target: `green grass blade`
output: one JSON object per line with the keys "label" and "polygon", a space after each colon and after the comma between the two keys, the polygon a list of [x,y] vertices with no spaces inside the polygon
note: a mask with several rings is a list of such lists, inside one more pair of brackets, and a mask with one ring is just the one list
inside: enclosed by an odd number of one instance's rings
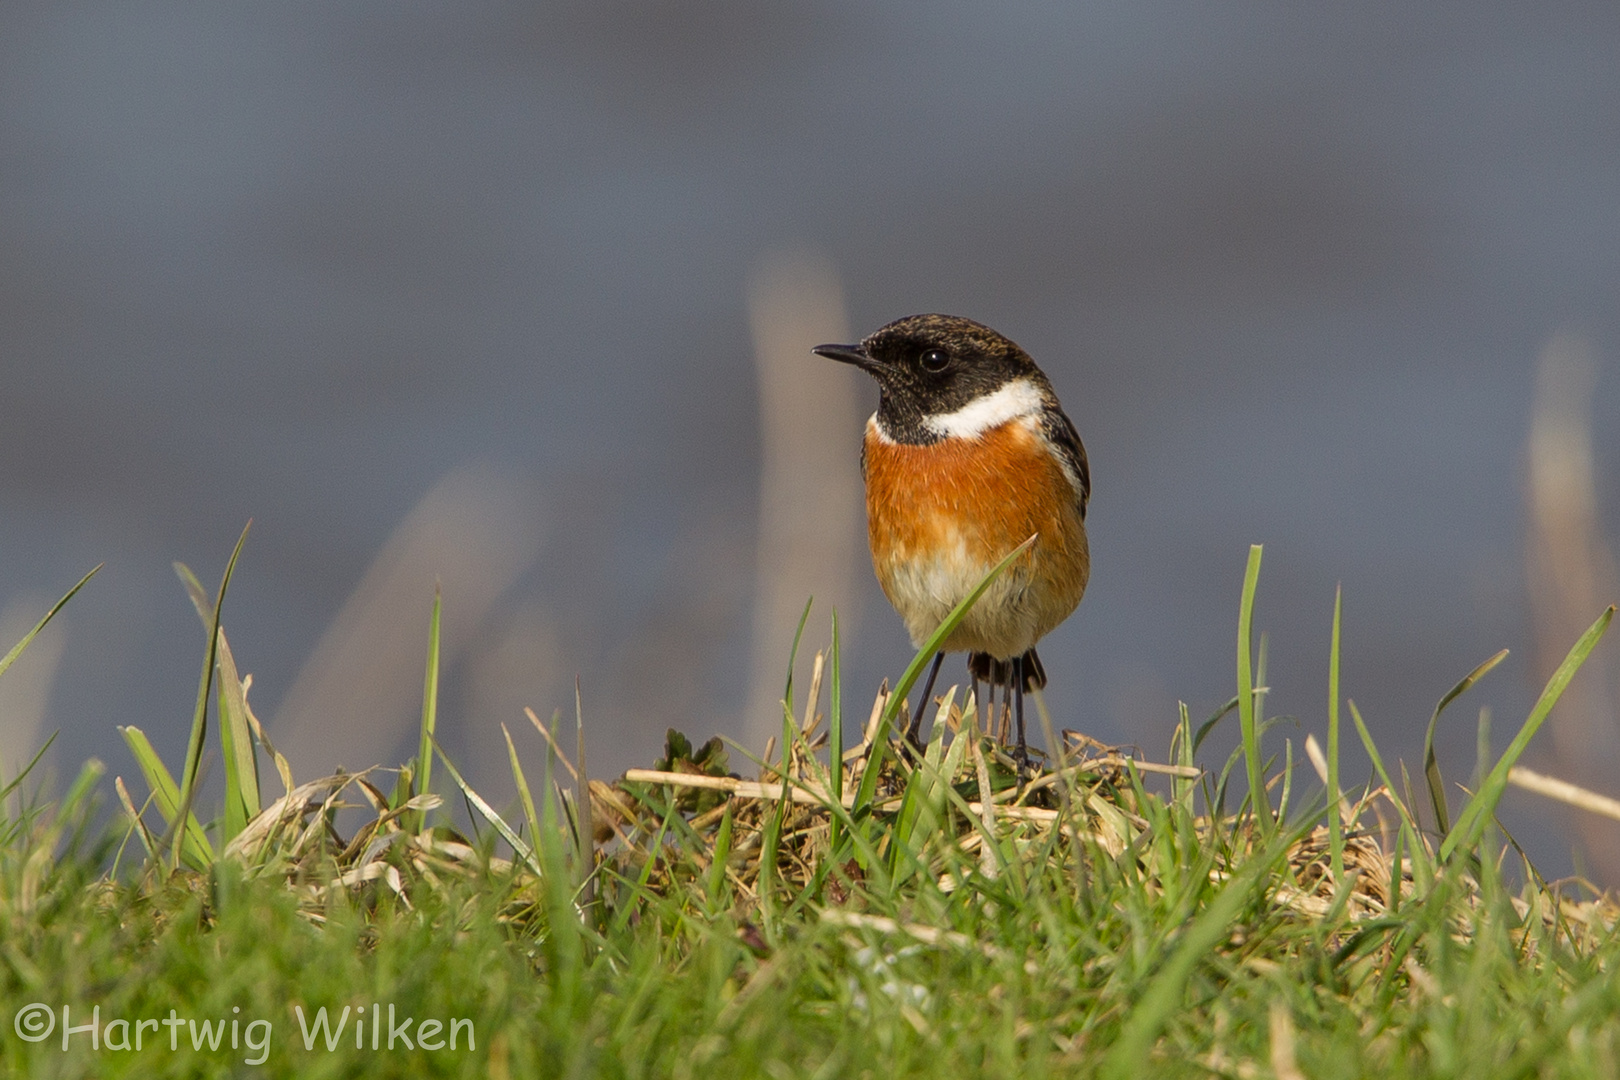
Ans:
{"label": "green grass blade", "polygon": [[501,727],[508,749],[510,766],[527,822],[531,840],[540,834],[540,822],[529,786],[526,781],[516,749],[508,729],[503,721]]}
{"label": "green grass blade", "polygon": [[[244,686],[222,627],[218,642],[218,674],[220,681],[219,711],[221,744],[225,764],[227,818],[240,812],[243,824],[261,811],[262,804],[255,744],[247,717],[248,711]],[[228,829],[223,839],[230,840],[238,829]]]}
{"label": "green grass blade", "polygon": [[1152,1074],[1147,1063],[1155,1041],[1170,1016],[1182,1007],[1188,983],[1199,961],[1229,934],[1231,924],[1287,848],[1284,842],[1274,838],[1263,851],[1250,858],[1243,870],[1229,880],[1187,928],[1168,961],[1153,978],[1125,1022],[1118,1037],[1101,1064],[1101,1075],[1109,1080],[1132,1080]]}
{"label": "green grass blade", "polygon": [[[222,626],[218,634],[218,660],[220,739],[225,764],[226,796],[222,840],[229,841],[262,807],[255,743],[250,727],[243,683]],[[186,564],[178,561],[172,564],[206,631],[211,627],[213,619],[212,607],[205,590],[194,573]]]}
{"label": "green grass blade", "polygon": [[509,844],[516,855],[538,876],[543,876],[543,871],[532,847],[522,839],[500,814],[467,783],[435,740],[431,745],[438,753],[453,781],[467,800],[495,829],[498,834]]}
{"label": "green grass blade", "polygon": [[[1268,657],[1269,653],[1269,634],[1261,630],[1258,635],[1258,647],[1255,654],[1253,685],[1254,712],[1257,729],[1257,741],[1262,744],[1267,727],[1264,707],[1269,691]],[[1281,819],[1279,813],[1277,820]]]}
{"label": "green grass blade", "polygon": [[[672,827],[682,821],[675,798],[671,797],[660,818],[660,823],[646,849],[648,857],[642,863],[635,880],[630,883],[632,896],[638,898],[646,896],[654,868],[660,863],[665,847],[665,839]],[[609,930],[610,936],[617,936],[630,922],[636,911],[635,904],[622,904]],[[547,854],[547,866],[561,868],[560,843],[549,842],[543,849]],[[560,830],[548,799],[546,824],[548,837],[560,836]],[[550,857],[554,851],[558,852],[555,858]],[[766,873],[762,865],[761,874]]]}
{"label": "green grass blade", "polygon": [[[940,827],[944,796],[938,789],[942,785],[941,770],[944,757],[943,740],[946,724],[935,723],[922,760],[910,775],[894,831],[896,842],[891,850],[891,867],[900,877],[902,850],[909,852],[914,862]],[[951,700],[947,698],[940,711],[947,716]],[[966,749],[961,743],[953,743],[953,748]]]}
{"label": "green grass blade", "polygon": [[209,629],[212,619],[212,603],[200,581],[186,563],[175,561],[172,565],[196,611],[205,631]]}
{"label": "green grass blade", "polygon": [[1442,861],[1448,860],[1457,850],[1470,850],[1478,842],[1506,787],[1508,775],[1576,673],[1604,635],[1615,613],[1615,606],[1610,605],[1575,644],[1549,680],[1524,724],[1477,791],[1463,808],[1455,824],[1442,843],[1439,855]]}
{"label": "green grass blade", "polygon": [[[1401,828],[1403,835],[1409,833],[1414,876],[1417,881],[1426,883],[1429,879],[1427,860],[1420,840],[1419,825],[1411,808],[1402,799],[1391,777],[1356,705],[1352,698],[1348,704],[1355,726],[1377,774],[1401,817]],[[1398,860],[1395,864],[1397,876],[1401,865]]]}
{"label": "green grass blade", "polygon": [[[784,724],[792,724],[795,706],[793,698],[794,692],[794,671],[797,654],[805,627],[813,604],[813,595],[807,601],[797,625],[791,646],[782,700],[784,711]],[[785,733],[781,759],[785,767],[789,759],[789,749]]]}
{"label": "green grass blade", "polygon": [[[142,730],[132,726],[118,728],[143,774],[153,798],[153,802],[169,828],[173,830],[180,803],[179,789],[168,770]],[[197,868],[205,868],[213,863],[215,855],[204,830],[193,814],[187,812],[184,831],[184,854]]]}
{"label": "green grass blade", "polygon": [[[764,811],[767,821],[762,837],[757,889],[761,919],[767,938],[774,936],[777,919],[776,912],[775,889],[780,876],[778,868],[779,847],[784,823],[791,803],[784,797],[776,801],[774,805]],[[784,769],[783,793],[785,797],[788,785]]]}
{"label": "green grass blade", "polygon": [[1453,687],[1437,704],[1427,728],[1424,747],[1424,770],[1431,803],[1436,819],[1438,833],[1444,835],[1449,831],[1450,825],[1448,804],[1434,746],[1434,739],[1439,719],[1445,708],[1501,663],[1509,654],[1509,650],[1503,649],[1478,666]]}
{"label": "green grass blade", "polygon": [[718,903],[725,885],[727,869],[731,851],[734,822],[734,803],[727,801],[717,833],[711,856],[711,863],[705,889],[708,900],[712,904]]}
{"label": "green grass blade", "polygon": [[1376,774],[1394,802],[1405,824],[1415,828],[1416,823],[1409,809],[1402,801],[1399,795],[1399,790],[1394,783],[1386,767],[1354,700],[1350,699],[1348,704],[1354,724],[1372,763]]}
{"label": "green grass blade", "polygon": [[1035,544],[1038,533],[1018,545],[984,576],[971,592],[959,602],[924,643],[902,675],[884,708],[873,741],[870,758],[857,791],[854,807],[856,811],[870,805],[875,793],[883,757],[888,751],[888,733],[899,710],[927,664],[931,663],[940,647],[997,577]]}
{"label": "green grass blade", "polygon": [[595,861],[593,812],[587,765],[585,739],[583,729],[583,715],[581,681],[576,674],[575,687],[576,712],[576,805],[578,818],[577,853],[578,882],[583,902],[588,905],[594,900],[594,883]]}
{"label": "green grass blade", "polygon": [[[956,776],[966,761],[966,754],[970,739],[956,737],[967,732],[965,724],[953,737],[949,750],[945,752],[936,784],[937,799],[935,805],[942,810],[945,798],[944,789],[949,787],[949,778]],[[948,718],[954,701],[956,688],[952,687],[948,692],[940,712],[941,718]],[[939,725],[942,729],[948,724],[948,720],[942,719]]]}
{"label": "green grass blade", "polygon": [[95,757],[85,762],[71,786],[58,805],[57,810],[43,830],[32,838],[36,855],[53,853],[63,835],[77,822],[76,828],[81,831],[94,806],[93,795],[96,785],[105,772],[105,765]]}
{"label": "green grass blade", "polygon": [[[559,822],[553,761],[556,756],[554,740],[549,740],[543,777],[544,794],[540,809],[542,830],[535,838],[535,852],[543,869],[541,880],[548,930],[544,940],[548,974],[557,993],[558,1004],[570,1008],[579,991],[582,974],[584,938],[581,915],[573,900],[573,887],[568,880],[566,855],[564,849],[564,826]],[[633,909],[628,908],[622,914],[627,921]],[[446,765],[455,776],[453,765],[445,758]]]}
{"label": "green grass blade", "polygon": [[[1192,767],[1194,762],[1192,750],[1193,731],[1188,707],[1184,701],[1178,701],[1178,725],[1172,740],[1172,757],[1175,763],[1187,767]],[[1176,802],[1190,808],[1192,794],[1197,782],[1190,778],[1176,778],[1172,784],[1173,797]]]}
{"label": "green grass blade", "polygon": [[1405,843],[1410,830],[1404,823],[1397,832],[1394,851],[1390,861],[1390,872],[1391,878],[1388,884],[1389,898],[1388,911],[1392,914],[1399,913],[1401,905],[1401,888],[1403,881],[1403,870]]}
{"label": "green grass blade", "polygon": [[236,758],[236,745],[228,719],[230,715],[222,679],[217,694],[216,708],[220,717],[219,730],[225,774],[225,799],[219,824],[219,837],[222,847],[243,830],[251,816],[247,813],[242,798],[239,764]]}
{"label": "green grass blade", "polygon": [[[131,835],[138,836],[149,860],[157,859],[158,855],[158,846],[141,816],[145,807],[139,809],[135,806],[121,777],[115,777],[114,786],[122,808],[129,820],[129,827],[114,859],[112,868],[109,873],[109,877],[116,880],[123,851]],[[149,794],[147,805],[152,801]]]}
{"label": "green grass blade", "polygon": [[[228,561],[214,605],[209,629],[205,663],[201,674],[191,730],[179,786],[179,808],[182,815],[188,815],[196,796],[197,781],[206,735],[208,705],[217,658],[221,613],[228,586],[252,524],[251,520],[245,525]],[[171,869],[177,868],[181,855],[178,845],[174,851]]]}
{"label": "green grass blade", "polygon": [[[418,775],[416,790],[419,794],[429,792],[435,736],[440,670],[441,610],[441,587],[436,583],[432,609],[430,617],[429,636],[424,684],[421,726],[417,759]],[[420,829],[425,820],[419,817],[415,826]]]}
{"label": "green grass blade", "polygon": [[1263,836],[1270,836],[1274,826],[1269,799],[1265,788],[1264,767],[1256,723],[1254,672],[1252,664],[1252,618],[1263,547],[1257,544],[1250,547],[1240,604],[1237,658],[1238,704],[1242,740],[1251,795],[1250,802],[1252,811],[1259,822]]}
{"label": "green grass blade", "polygon": [[[841,805],[844,779],[843,754],[844,745],[840,663],[840,640],[836,607],[832,612],[831,629],[830,660],[829,738],[830,792],[833,802]],[[829,855],[835,855],[839,851],[841,822],[833,815],[829,825]]]}
{"label": "green grass blade", "polygon": [[0,788],[0,800],[3,800],[15,790],[39,763],[56,739],[60,732],[56,731],[51,734],[29,762],[13,779]]}
{"label": "green grass blade", "polygon": [[1344,845],[1344,832],[1342,792],[1340,781],[1340,716],[1339,712],[1340,686],[1342,583],[1336,589],[1331,636],[1329,667],[1328,738],[1327,756],[1328,766],[1328,823],[1330,839],[1330,867],[1336,887],[1344,885],[1343,849]]}
{"label": "green grass blade", "polygon": [[106,771],[103,763],[94,757],[85,762],[75,780],[60,802],[58,812],[58,820],[72,817],[85,808],[97,782]]}
{"label": "green grass blade", "polygon": [[1220,721],[1238,709],[1240,697],[1235,696],[1230,699],[1208,719],[1200,725],[1192,741],[1192,751],[1195,756],[1207,737],[1218,725]]}
{"label": "green grass blade", "polygon": [[1285,739],[1285,748],[1281,790],[1280,796],[1276,811],[1276,817],[1279,822],[1286,822],[1292,793],[1292,783],[1294,772],[1294,765],[1291,739]]}
{"label": "green grass blade", "polygon": [[803,632],[813,605],[813,595],[807,601],[797,625],[794,637],[790,649],[790,654],[783,697],[792,705],[792,695],[794,679],[794,667],[798,650],[800,646]]}
{"label": "green grass blade", "polygon": [[93,577],[97,574],[104,564],[99,564],[78,581],[67,593],[62,596],[22,639],[18,641],[0,661],[0,673],[4,673],[15,661],[33,640],[76,593]]}
{"label": "green grass blade", "polygon": [[[854,806],[847,808],[828,799],[818,799],[823,807],[842,828],[846,842],[852,846],[858,864],[868,876],[868,884],[877,892],[886,891],[889,883],[886,866],[882,862],[876,846],[879,839],[871,834],[884,831],[874,825],[869,817],[855,818]],[[766,768],[765,763],[745,747],[728,737],[721,736],[728,746],[762,769]],[[787,787],[794,787],[790,777]]]}

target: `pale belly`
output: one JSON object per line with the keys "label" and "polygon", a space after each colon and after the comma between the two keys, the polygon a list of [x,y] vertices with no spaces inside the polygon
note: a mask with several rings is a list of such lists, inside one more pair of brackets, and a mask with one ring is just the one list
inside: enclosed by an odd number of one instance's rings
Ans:
{"label": "pale belly", "polygon": [[[870,540],[877,579],[904,622],[914,645],[920,647],[951,611],[1007,553],[1031,535],[1039,534],[1036,545],[997,578],[944,643],[943,650],[983,652],[1003,661],[1021,655],[1072,613],[1082,597],[1089,573],[1089,551],[1077,501],[1061,469],[1030,445],[1031,433],[1015,424],[991,435],[994,442],[958,449],[867,444],[867,496]],[[998,452],[1006,467],[987,474],[982,454]],[[925,486],[914,482],[924,466],[931,481]]]}

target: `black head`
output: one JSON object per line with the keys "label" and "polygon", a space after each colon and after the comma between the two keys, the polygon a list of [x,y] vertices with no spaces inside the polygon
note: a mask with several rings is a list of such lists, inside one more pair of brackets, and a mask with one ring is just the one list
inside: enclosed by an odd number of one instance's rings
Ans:
{"label": "black head", "polygon": [[1043,399],[1051,396],[1049,384],[1029,356],[1016,344],[990,328],[966,318],[939,314],[919,314],[900,319],[879,329],[856,346],[822,345],[812,350],[816,354],[858,366],[876,379],[882,391],[877,419],[884,434],[897,442],[930,443],[944,436],[926,422],[928,418],[952,414],[1018,380],[1028,380]]}

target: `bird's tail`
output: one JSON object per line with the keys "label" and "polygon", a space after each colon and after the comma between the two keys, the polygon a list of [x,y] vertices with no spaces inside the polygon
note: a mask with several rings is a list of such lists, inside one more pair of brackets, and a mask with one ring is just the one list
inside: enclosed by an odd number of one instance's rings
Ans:
{"label": "bird's tail", "polygon": [[[969,653],[968,666],[973,679],[995,685],[1005,686],[1011,684],[1013,665],[1012,660],[998,660],[983,652]],[[1036,651],[1032,648],[1022,655],[1023,691],[1042,689],[1047,685],[1047,675]]]}

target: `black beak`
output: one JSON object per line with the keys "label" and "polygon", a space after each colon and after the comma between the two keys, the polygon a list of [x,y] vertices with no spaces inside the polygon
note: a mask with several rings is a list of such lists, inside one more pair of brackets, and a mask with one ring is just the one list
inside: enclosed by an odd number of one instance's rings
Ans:
{"label": "black beak", "polygon": [[859,345],[824,344],[814,347],[811,351],[817,355],[856,366],[876,376],[887,367],[875,360]]}

